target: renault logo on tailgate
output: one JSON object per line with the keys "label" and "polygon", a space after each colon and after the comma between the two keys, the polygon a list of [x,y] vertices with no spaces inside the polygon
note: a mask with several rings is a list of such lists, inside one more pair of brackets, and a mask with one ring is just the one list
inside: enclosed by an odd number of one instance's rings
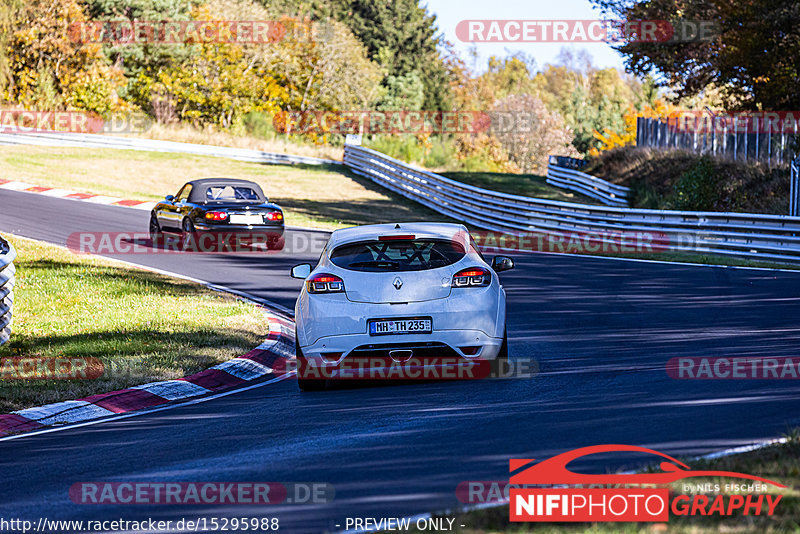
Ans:
{"label": "renault logo on tailgate", "polygon": [[399,291],[403,284],[403,282],[400,277],[395,277],[392,284]]}

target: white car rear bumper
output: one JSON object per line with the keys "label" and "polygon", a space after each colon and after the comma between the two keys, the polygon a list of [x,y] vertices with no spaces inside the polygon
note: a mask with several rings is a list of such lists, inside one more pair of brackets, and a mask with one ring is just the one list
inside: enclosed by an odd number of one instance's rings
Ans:
{"label": "white car rear bumper", "polygon": [[[435,326],[432,334],[411,334],[372,336],[366,333],[332,336],[320,338],[316,343],[301,348],[306,359],[325,364],[335,364],[345,359],[357,349],[359,354],[370,353],[367,347],[372,346],[376,352],[389,350],[393,348],[414,350],[419,347],[416,353],[420,353],[425,345],[438,344],[444,344],[454,350],[456,354],[467,359],[473,359],[479,357],[483,359],[495,359],[504,339],[488,336],[479,330],[444,330],[436,331]],[[476,353],[466,354],[463,347],[479,347]],[[436,348],[424,348],[426,354],[436,355]],[[452,352],[442,350],[440,356],[444,357],[452,356]]]}
{"label": "white car rear bumper", "polygon": [[[344,358],[354,349],[368,345],[381,345],[423,343],[442,343],[455,350],[459,356],[470,357],[495,358],[502,344],[505,322],[505,293],[500,289],[491,286],[484,288],[472,288],[444,299],[398,304],[352,302],[343,294],[317,295],[302,294],[296,307],[296,318],[298,342],[303,353],[307,358],[322,358],[322,353],[341,353]],[[432,332],[423,334],[405,334],[369,335],[368,322],[375,319],[412,318],[424,317],[432,319]],[[480,347],[474,355],[462,350],[462,347]]]}

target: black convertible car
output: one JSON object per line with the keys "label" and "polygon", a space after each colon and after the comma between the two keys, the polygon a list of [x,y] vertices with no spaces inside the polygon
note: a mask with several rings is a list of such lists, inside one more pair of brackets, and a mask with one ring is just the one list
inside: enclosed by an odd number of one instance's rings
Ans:
{"label": "black convertible car", "polygon": [[164,233],[180,234],[184,251],[205,242],[203,234],[213,234],[215,238],[207,241],[214,244],[221,243],[220,237],[227,241],[246,242],[251,245],[258,242],[273,250],[283,248],[284,218],[281,208],[277,205],[269,202],[258,184],[245,180],[225,178],[205,178],[187,182],[175,196],[169,195],[155,206],[151,213],[149,230],[155,244],[164,240]]}

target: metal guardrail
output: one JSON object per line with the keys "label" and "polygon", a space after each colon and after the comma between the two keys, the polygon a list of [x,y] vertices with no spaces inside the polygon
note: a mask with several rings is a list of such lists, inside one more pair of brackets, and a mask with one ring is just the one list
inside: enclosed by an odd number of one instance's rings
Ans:
{"label": "metal guardrail", "polygon": [[550,156],[547,174],[547,183],[554,186],[574,191],[598,200],[608,205],[626,207],[629,188],[611,183],[597,177],[584,173],[577,169],[584,167],[586,163],[578,164],[581,160],[556,156]]}
{"label": "metal guardrail", "polygon": [[671,211],[598,206],[539,199],[496,192],[461,183],[427,171],[420,170],[373,150],[346,144],[344,162],[352,171],[440,213],[480,228],[519,235],[529,232],[540,233],[625,233],[645,232],[666,238],[666,249],[727,255],[743,258],[800,262],[800,217],[741,213]]}
{"label": "metal guardrail", "polygon": [[13,290],[15,282],[14,276],[16,271],[13,262],[16,257],[16,252],[11,244],[0,237],[0,345],[6,343],[10,338],[12,322]]}
{"label": "metal guardrail", "polygon": [[585,167],[588,163],[587,160],[574,158],[566,156],[560,156],[550,155],[549,158],[549,163],[556,166],[571,169],[579,170]]}
{"label": "metal guardrail", "polygon": [[342,164],[335,160],[266,152],[255,150],[147,139],[119,137],[96,134],[87,134],[56,132],[21,132],[12,128],[0,128],[0,145],[27,145],[72,147],[107,148],[163,152],[180,153],[228,158],[248,162],[275,164],[305,164],[309,165]]}

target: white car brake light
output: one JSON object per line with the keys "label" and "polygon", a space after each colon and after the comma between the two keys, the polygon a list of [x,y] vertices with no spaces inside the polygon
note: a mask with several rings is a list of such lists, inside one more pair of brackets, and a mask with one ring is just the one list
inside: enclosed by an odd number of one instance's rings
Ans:
{"label": "white car brake light", "polygon": [[318,274],[307,280],[307,289],[309,293],[333,293],[344,292],[344,282],[340,277],[329,274]]}
{"label": "white car brake light", "polygon": [[491,274],[489,270],[478,267],[474,267],[460,271],[454,275],[453,280],[452,287],[484,287],[490,285],[491,281]]}

